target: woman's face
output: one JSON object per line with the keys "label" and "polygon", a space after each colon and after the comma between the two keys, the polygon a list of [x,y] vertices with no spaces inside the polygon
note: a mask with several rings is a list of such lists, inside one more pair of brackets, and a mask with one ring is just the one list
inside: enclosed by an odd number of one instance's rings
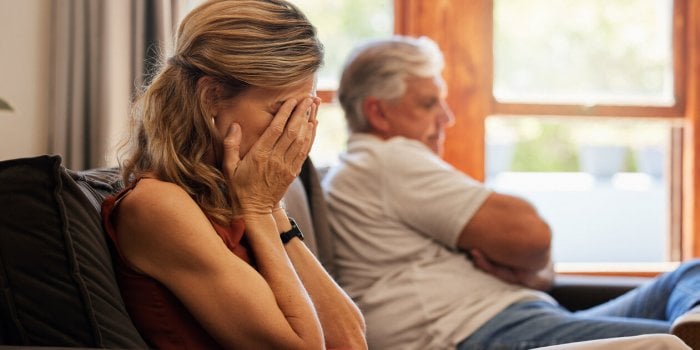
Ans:
{"label": "woman's face", "polygon": [[215,125],[222,141],[232,123],[237,123],[241,126],[242,136],[240,148],[240,155],[241,159],[247,153],[269,125],[283,103],[288,100],[295,99],[299,105],[304,98],[316,97],[315,76],[312,76],[289,88],[263,88],[255,87],[249,88],[236,96],[222,103],[214,119]]}

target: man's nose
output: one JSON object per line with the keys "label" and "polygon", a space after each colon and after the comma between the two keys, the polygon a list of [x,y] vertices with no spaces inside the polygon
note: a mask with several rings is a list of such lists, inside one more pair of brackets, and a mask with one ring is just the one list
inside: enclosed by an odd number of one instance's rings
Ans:
{"label": "man's nose", "polygon": [[441,108],[442,110],[440,114],[439,119],[440,123],[446,126],[446,127],[450,127],[454,125],[455,120],[454,115],[451,109],[447,103],[445,102],[447,101],[442,101],[441,104]]}

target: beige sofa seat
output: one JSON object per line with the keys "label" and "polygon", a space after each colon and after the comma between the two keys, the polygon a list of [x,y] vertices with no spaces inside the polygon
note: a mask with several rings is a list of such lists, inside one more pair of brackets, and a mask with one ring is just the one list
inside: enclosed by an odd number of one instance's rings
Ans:
{"label": "beige sofa seat", "polygon": [[535,350],[629,350],[692,350],[679,338],[673,335],[667,334],[650,334],[646,335],[631,336],[580,342],[538,348]]}

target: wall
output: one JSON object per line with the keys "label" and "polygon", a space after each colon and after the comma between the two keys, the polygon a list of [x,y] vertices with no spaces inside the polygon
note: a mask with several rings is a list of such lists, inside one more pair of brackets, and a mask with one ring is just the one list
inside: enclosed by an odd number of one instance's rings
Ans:
{"label": "wall", "polygon": [[[51,39],[52,17],[51,11],[52,1],[44,0],[0,0],[0,96],[12,105],[14,112],[0,112],[0,160],[32,156],[49,153],[50,91]],[[109,43],[105,49],[105,76],[106,86],[101,97],[105,131],[102,135],[106,150],[104,160],[100,165],[116,165],[115,150],[118,143],[122,141],[126,132],[130,93],[133,83],[130,79],[131,75],[130,12],[130,1],[104,1],[104,9],[107,15],[102,40]]]}
{"label": "wall", "polygon": [[48,109],[49,93],[49,53],[50,3],[43,0],[32,0],[14,1],[0,1],[0,95],[12,105],[14,112],[0,112],[0,160],[46,153],[48,144],[46,133],[49,115]]}

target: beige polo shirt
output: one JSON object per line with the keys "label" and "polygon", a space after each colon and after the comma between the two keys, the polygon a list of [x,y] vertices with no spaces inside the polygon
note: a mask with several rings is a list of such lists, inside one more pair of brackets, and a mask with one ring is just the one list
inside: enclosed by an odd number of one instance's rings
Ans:
{"label": "beige polo shirt", "polygon": [[537,299],[552,300],[545,293],[506,283],[476,269],[465,255],[455,248],[461,230],[492,191],[446,163],[420,142],[398,137],[385,141],[368,134],[353,134],[348,143],[348,151],[341,156],[340,164],[329,171],[323,181],[324,193],[329,206],[329,221],[335,236],[335,254],[340,283],[362,310],[368,326],[368,341],[371,349],[448,349],[454,347],[497,313],[516,301]]}

